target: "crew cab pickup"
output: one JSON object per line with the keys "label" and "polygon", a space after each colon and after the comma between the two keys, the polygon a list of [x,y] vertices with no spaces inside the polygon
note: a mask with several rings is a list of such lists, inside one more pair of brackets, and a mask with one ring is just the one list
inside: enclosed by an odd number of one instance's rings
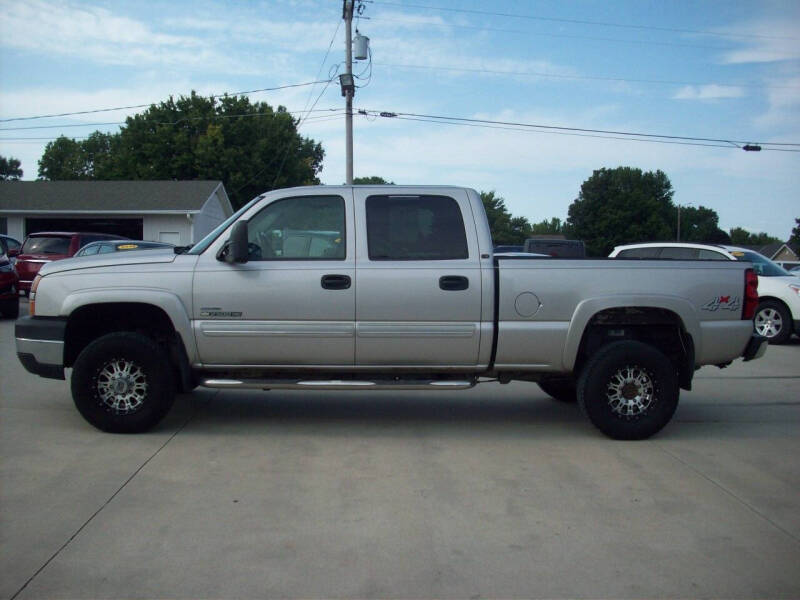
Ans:
{"label": "crew cab pickup", "polygon": [[619,439],[645,439],[665,426],[678,406],[679,388],[690,389],[694,371],[702,365],[726,365],[740,356],[749,361],[762,355],[767,341],[753,333],[752,317],[758,301],[756,276],[748,264],[731,261],[630,261],[493,255],[490,230],[479,195],[472,189],[434,186],[321,186],[278,190],[257,197],[185,253],[140,251],[60,261],[44,265],[30,289],[30,316],[16,321],[17,356],[29,372],[61,380],[70,367],[73,402],[88,422],[107,432],[140,432],[152,427],[168,412],[177,391],[188,392],[198,385],[222,389],[339,389],[372,391],[386,389],[458,390],[486,381],[530,380],[558,399],[577,400],[592,423],[608,436]]}

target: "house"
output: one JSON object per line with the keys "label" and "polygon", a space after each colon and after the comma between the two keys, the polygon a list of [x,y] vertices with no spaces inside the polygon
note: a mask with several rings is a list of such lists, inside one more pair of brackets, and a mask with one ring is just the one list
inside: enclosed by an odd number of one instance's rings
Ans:
{"label": "house", "polygon": [[759,250],[760,253],[774,261],[779,262],[795,262],[800,261],[800,247],[796,244],[789,242],[783,243],[779,242],[765,246]]}
{"label": "house", "polygon": [[21,240],[29,233],[41,231],[83,231],[115,234],[130,238],[169,242],[178,245],[186,245],[198,241],[234,212],[222,183],[217,181],[0,181],[0,232]]}

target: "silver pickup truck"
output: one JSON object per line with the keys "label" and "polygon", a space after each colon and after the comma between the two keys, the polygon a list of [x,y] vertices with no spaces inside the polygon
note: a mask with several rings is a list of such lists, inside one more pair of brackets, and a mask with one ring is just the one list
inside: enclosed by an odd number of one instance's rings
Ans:
{"label": "silver pickup truck", "polygon": [[757,277],[747,264],[731,261],[635,261],[493,256],[490,229],[478,194],[472,189],[431,186],[316,186],[282,190],[260,195],[184,254],[154,250],[63,260],[46,265],[32,285],[29,317],[16,321],[17,356],[30,373],[64,380],[64,369],[71,367],[71,394],[80,413],[94,426],[109,432],[139,432],[155,426],[169,410],[177,391],[188,392],[198,385],[222,389],[409,389],[450,390],[470,388],[480,381],[532,381],[560,400],[577,400],[592,423],[611,438],[640,440],[657,432],[670,420],[678,404],[679,388],[690,389],[694,371],[702,365],[725,365],[739,357],[749,360],[763,355],[766,340],[753,335],[752,316],[757,304]]}

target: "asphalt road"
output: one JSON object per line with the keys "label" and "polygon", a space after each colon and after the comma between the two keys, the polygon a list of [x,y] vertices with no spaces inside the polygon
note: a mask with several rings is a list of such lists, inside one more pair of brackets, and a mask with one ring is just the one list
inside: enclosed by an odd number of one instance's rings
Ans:
{"label": "asphalt road", "polygon": [[0,324],[0,598],[426,597],[648,598],[659,597],[800,598],[800,342],[769,348],[765,359],[724,369],[700,370],[692,393],[684,392],[675,420],[657,437],[643,442],[613,442],[584,422],[576,407],[551,401],[534,384],[489,384],[464,392],[198,392],[180,397],[165,423],[148,435],[104,435],[84,422],[72,405],[68,384],[27,375],[14,356],[12,321]]}

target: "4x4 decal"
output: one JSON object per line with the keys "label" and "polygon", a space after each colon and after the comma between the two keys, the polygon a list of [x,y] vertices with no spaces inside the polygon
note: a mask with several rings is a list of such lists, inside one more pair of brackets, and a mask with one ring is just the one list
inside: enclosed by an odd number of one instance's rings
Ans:
{"label": "4x4 decal", "polygon": [[701,309],[713,312],[720,310],[728,310],[733,311],[737,310],[741,307],[740,296],[718,296],[713,299],[702,306]]}

